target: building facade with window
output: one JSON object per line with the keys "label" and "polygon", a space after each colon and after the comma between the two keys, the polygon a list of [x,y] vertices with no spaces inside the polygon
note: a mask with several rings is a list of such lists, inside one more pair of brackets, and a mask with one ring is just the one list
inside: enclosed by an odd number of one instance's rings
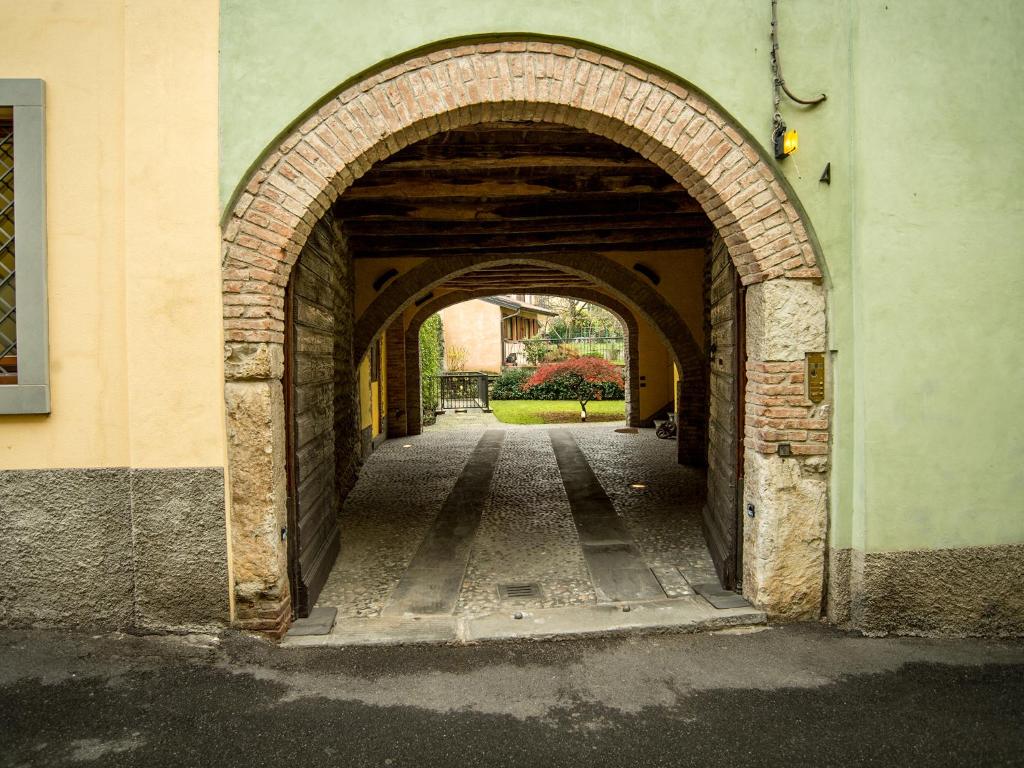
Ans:
{"label": "building facade with window", "polygon": [[[1012,97],[1023,80],[1024,9],[1009,0],[982,4],[780,1],[780,52],[791,90],[828,98],[812,108],[773,98],[769,0],[609,3],[344,1],[0,2],[0,348],[0,622],[5,624],[169,629],[228,625],[281,632],[296,600],[287,514],[292,469],[331,461],[337,477],[350,477],[373,441],[414,432],[412,331],[445,295],[441,278],[480,269],[480,232],[557,214],[556,205],[492,200],[492,188],[480,192],[480,213],[430,235],[461,238],[436,273],[365,211],[389,189],[387,180],[448,157],[437,139],[424,154],[382,165],[402,149],[444,133],[485,145],[484,125],[551,125],[547,146],[567,147],[585,134],[632,149],[637,157],[605,156],[606,185],[556,189],[607,222],[588,243],[530,232],[539,269],[595,281],[599,295],[637,310],[639,354],[674,355],[685,392],[703,392],[705,414],[685,419],[699,455],[718,434],[705,413],[716,392],[747,418],[731,452],[747,473],[739,494],[745,595],[777,617],[827,620],[872,632],[1003,635],[1024,633],[1024,542],[1021,305],[1024,222],[1024,111]],[[656,222],[665,210],[600,208],[599,194],[635,192],[637,177],[656,203],[692,199],[669,212],[707,217],[699,238],[621,223],[638,210]],[[410,231],[439,204],[397,192],[384,202]],[[565,163],[500,183],[521,185],[520,198],[563,183]],[[730,369],[724,339],[744,316],[746,356]],[[796,153],[776,159],[773,140],[780,121],[800,134]],[[317,479],[329,508],[347,486]],[[526,257],[502,252],[493,270]],[[364,229],[334,226],[343,212]],[[598,161],[575,161],[581,179]],[[600,250],[601,271],[586,259]]]}
{"label": "building facade with window", "polygon": [[[457,357],[458,370],[498,373],[505,366],[525,363],[521,341],[538,336],[544,321],[556,313],[528,302],[529,297],[496,296],[470,300],[441,310],[448,370],[452,370],[453,354]],[[523,359],[508,358],[512,353]]]}

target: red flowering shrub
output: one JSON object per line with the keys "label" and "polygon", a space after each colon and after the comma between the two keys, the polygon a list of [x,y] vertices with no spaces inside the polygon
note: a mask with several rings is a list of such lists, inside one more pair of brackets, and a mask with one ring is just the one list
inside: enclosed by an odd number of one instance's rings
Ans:
{"label": "red flowering shrub", "polygon": [[620,369],[605,359],[594,357],[581,357],[558,362],[542,364],[532,376],[525,382],[525,387],[532,387],[556,381],[579,401],[581,406],[581,421],[586,421],[586,404],[600,394],[602,385],[610,383],[624,388],[624,380]]}

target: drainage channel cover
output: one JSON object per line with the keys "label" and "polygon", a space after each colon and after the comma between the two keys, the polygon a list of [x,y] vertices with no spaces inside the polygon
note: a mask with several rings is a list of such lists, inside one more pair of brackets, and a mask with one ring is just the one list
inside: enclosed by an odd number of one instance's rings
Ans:
{"label": "drainage channel cover", "polygon": [[528,598],[538,598],[543,596],[539,585],[535,583],[526,583],[522,584],[502,584],[497,586],[500,600],[510,600]]}
{"label": "drainage channel cover", "polygon": [[328,635],[335,624],[337,613],[337,608],[319,607],[314,607],[308,617],[298,619],[293,622],[286,633],[290,637],[322,635]]}
{"label": "drainage channel cover", "polygon": [[734,592],[723,589],[717,582],[694,584],[693,589],[716,609],[745,608],[752,607],[750,603],[740,595]]}

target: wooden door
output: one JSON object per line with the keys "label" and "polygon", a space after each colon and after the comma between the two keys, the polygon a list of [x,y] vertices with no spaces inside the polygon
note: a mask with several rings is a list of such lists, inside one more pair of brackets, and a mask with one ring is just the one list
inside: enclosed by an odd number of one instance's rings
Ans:
{"label": "wooden door", "polygon": [[299,351],[316,348],[314,337],[330,338],[331,334],[325,329],[305,324],[297,319],[310,314],[298,311],[301,304],[315,301],[315,292],[303,290],[305,273],[299,264],[286,291],[285,312],[285,371],[283,382],[286,409],[287,487],[289,575],[294,615],[305,618],[314,605],[335,561],[340,548],[339,525],[336,500],[333,435],[333,377],[326,378],[318,367],[299,357],[310,353]]}
{"label": "wooden door", "polygon": [[703,511],[703,527],[710,552],[723,587],[733,590],[741,578],[742,519],[740,491],[743,467],[743,394],[745,387],[745,324],[742,286],[722,241],[716,237],[710,261],[710,291],[708,304],[710,315],[710,346],[707,495]]}

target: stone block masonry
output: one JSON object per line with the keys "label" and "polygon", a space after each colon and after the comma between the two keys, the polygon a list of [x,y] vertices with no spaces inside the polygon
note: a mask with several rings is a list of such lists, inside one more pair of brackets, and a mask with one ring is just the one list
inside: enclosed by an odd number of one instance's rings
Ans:
{"label": "stone block masonry", "polygon": [[[818,405],[808,400],[805,376],[805,353],[826,351],[825,288],[811,281],[780,278],[747,287],[746,295],[746,341],[747,347],[745,409],[744,506],[753,508],[753,517],[744,516],[743,547],[743,594],[759,605],[772,605],[771,614],[780,619],[810,618],[821,613],[825,565],[829,438],[831,405],[828,397]],[[786,443],[788,454],[779,450]]]}

